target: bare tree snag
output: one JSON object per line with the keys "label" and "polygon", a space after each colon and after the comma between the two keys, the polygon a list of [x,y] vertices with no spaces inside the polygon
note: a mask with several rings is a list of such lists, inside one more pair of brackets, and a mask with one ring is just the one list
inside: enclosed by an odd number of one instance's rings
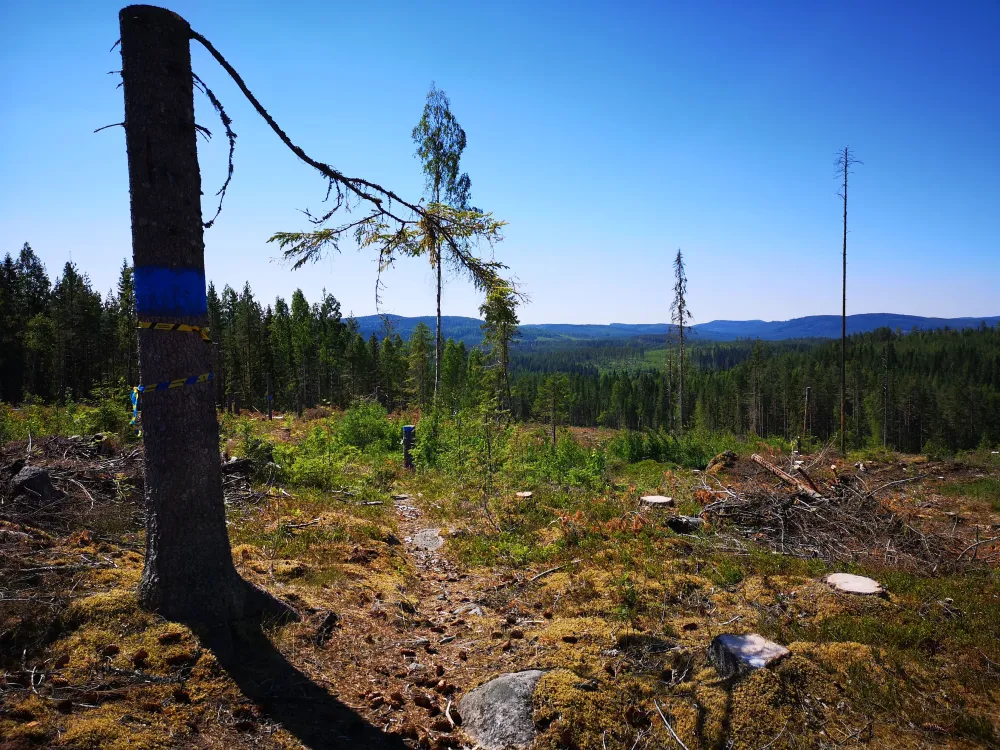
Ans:
{"label": "bare tree snag", "polygon": [[852,165],[862,163],[853,156],[849,147],[845,147],[836,162],[839,171],[842,175],[843,184],[841,196],[843,200],[843,241],[842,274],[842,319],[840,409],[841,454],[846,456],[846,306],[847,254],[847,239],[848,227],[847,220],[848,198],[848,179]]}
{"label": "bare tree snag", "polygon": [[[197,154],[188,23],[175,13],[158,7],[137,5],[122,9],[120,19],[136,303],[139,319],[183,324],[208,327],[200,175]],[[177,388],[145,391],[141,400],[145,464],[145,489],[148,514],[145,565],[139,591],[141,605],[169,618],[188,622],[210,624],[236,619],[264,606],[265,595],[242,580],[234,568],[226,526],[219,452],[219,435],[212,382],[204,381]],[[212,348],[196,334],[142,328],[139,332],[139,381],[147,385],[209,373],[212,368]]]}

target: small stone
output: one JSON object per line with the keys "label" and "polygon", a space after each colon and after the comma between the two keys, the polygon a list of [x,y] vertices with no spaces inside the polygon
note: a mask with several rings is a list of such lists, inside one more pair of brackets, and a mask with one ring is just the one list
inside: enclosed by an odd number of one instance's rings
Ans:
{"label": "small stone", "polygon": [[858,595],[883,595],[885,591],[882,585],[873,579],[867,577],[845,573],[833,573],[824,578],[825,583],[840,592]]}
{"label": "small stone", "polygon": [[788,649],[757,634],[739,635],[726,634],[715,637],[709,647],[709,658],[722,678],[740,674],[745,674],[754,670],[770,666],[786,656],[790,653]]}
{"label": "small stone", "polygon": [[414,545],[421,548],[430,551],[438,550],[444,543],[444,539],[440,536],[440,529],[425,529],[417,532],[412,539]]}

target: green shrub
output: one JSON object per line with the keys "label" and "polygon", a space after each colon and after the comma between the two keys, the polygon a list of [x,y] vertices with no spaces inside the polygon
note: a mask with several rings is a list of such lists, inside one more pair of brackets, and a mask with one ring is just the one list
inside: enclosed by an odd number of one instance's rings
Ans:
{"label": "green shrub", "polygon": [[375,399],[361,399],[346,411],[335,427],[337,439],[341,444],[367,451],[389,452],[401,450],[400,427],[391,420],[384,406]]}

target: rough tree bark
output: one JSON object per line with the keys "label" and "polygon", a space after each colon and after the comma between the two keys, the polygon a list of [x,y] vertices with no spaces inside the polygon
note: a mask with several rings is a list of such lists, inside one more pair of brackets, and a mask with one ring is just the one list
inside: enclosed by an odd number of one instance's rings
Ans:
{"label": "rough tree bark", "polygon": [[[140,320],[208,326],[200,175],[197,154],[188,23],[175,13],[158,7],[137,5],[126,7],[119,13],[137,312]],[[233,564],[225,519],[213,383],[204,382],[166,390],[149,390],[141,396],[147,514],[146,557],[139,592],[141,605],[178,621],[211,624],[237,619],[267,607],[265,595],[241,579]],[[145,329],[139,331],[139,380],[146,385],[208,373],[212,367],[212,348],[194,333]]]}

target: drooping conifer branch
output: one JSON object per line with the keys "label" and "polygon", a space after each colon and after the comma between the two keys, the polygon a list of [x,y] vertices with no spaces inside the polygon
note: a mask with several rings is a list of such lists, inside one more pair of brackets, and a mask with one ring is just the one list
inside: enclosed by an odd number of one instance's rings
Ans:
{"label": "drooping conifer branch", "polygon": [[[294,268],[319,259],[327,247],[338,250],[341,237],[352,235],[360,247],[378,247],[379,271],[386,270],[400,255],[417,256],[432,252],[432,244],[425,240],[429,235],[441,238],[459,267],[467,273],[477,288],[485,291],[501,281],[500,273],[508,267],[496,260],[485,260],[476,256],[471,248],[482,240],[491,246],[502,238],[501,230],[505,223],[494,219],[491,214],[469,209],[459,209],[435,203],[425,205],[405,200],[393,191],[369,180],[345,175],[333,167],[310,156],[290,138],[252,93],[237,71],[204,35],[191,31],[192,38],[202,44],[231,77],[254,108],[285,145],[300,159],[318,171],[328,182],[326,199],[335,193],[333,206],[319,217],[305,211],[310,221],[321,228],[306,232],[277,232],[268,240],[278,243],[286,259],[292,260]],[[362,218],[333,226],[324,226],[340,208],[347,210],[366,204],[370,209]]]}

